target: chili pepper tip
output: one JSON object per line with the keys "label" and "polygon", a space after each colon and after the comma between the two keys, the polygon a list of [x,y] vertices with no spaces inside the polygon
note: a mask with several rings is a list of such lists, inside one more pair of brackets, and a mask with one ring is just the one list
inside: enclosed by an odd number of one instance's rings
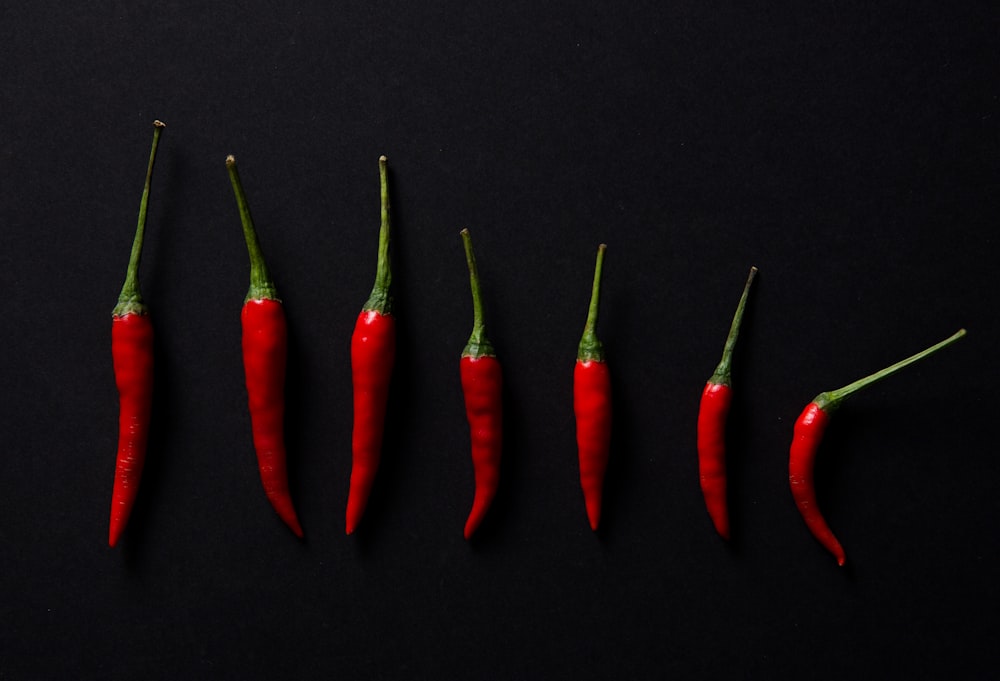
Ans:
{"label": "chili pepper tip", "polygon": [[381,155],[379,158],[379,162],[385,164],[383,163],[387,163],[387,158],[385,155]]}
{"label": "chili pepper tip", "polygon": [[158,119],[157,119],[153,121],[153,126],[156,127],[161,128],[165,128],[166,124]]}
{"label": "chili pepper tip", "polygon": [[226,158],[225,162],[228,168],[236,164],[236,159],[234,155],[230,154]]}

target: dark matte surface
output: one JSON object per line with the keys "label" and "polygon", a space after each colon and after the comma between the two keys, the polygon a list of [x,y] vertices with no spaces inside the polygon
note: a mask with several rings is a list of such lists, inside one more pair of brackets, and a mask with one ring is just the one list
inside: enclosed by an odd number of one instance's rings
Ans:
{"label": "dark matte surface", "polygon": [[[757,9],[716,1],[663,3],[298,3],[117,3],[80,6],[38,1],[0,9],[3,104],[0,108],[0,448],[5,458],[0,484],[0,678],[691,679],[992,678],[997,670],[998,461],[995,434],[1000,89],[996,3],[780,3]],[[239,351],[239,316],[249,268],[223,158],[236,153],[268,262],[287,307],[290,329],[287,428],[293,491],[307,540],[298,542],[268,507],[255,469]],[[124,275],[154,117],[167,121],[155,178],[141,279],[158,335],[154,436],[139,502],[121,547],[105,546],[118,414],[109,350],[110,314]],[[350,333],[373,280],[378,218],[377,156],[390,157],[400,346],[382,471],[364,525],[354,538],[342,533],[350,462]],[[471,327],[471,305],[459,229],[473,231],[493,340],[505,364],[507,441],[501,492],[489,519],[471,546],[461,536],[473,489],[457,361]],[[614,374],[616,421],[603,527],[590,533],[576,476],[570,372],[586,310],[596,246],[609,243],[600,329]],[[849,555],[844,570],[809,536],[787,492],[787,450],[793,421],[808,400],[938,341],[965,325],[970,333],[960,344],[851,400],[833,422],[817,471],[821,505]],[[694,427],[700,390],[716,364],[749,265],[761,268],[735,361],[730,466],[734,541],[727,547],[713,533],[698,487]]]}

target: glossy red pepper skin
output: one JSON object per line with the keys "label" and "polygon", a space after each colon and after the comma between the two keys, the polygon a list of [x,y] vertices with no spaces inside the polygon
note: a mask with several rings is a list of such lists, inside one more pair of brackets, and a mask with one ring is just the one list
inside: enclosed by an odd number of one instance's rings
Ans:
{"label": "glossy red pepper skin", "polygon": [[389,390],[396,349],[395,317],[372,310],[364,310],[358,317],[351,342],[351,356],[354,402],[354,423],[352,435],[353,460],[346,517],[346,533],[353,534],[362,518],[374,483],[380,460]]}
{"label": "glossy red pepper skin", "polygon": [[351,342],[351,358],[354,401],[354,415],[352,437],[352,466],[346,514],[346,534],[353,534],[361,521],[371,494],[380,461],[389,391],[396,350],[396,336],[395,319],[392,315],[390,244],[390,227],[387,158],[382,156],[379,162],[381,216],[376,277],[372,291],[357,319]]}
{"label": "glossy red pepper skin", "polygon": [[580,481],[584,496],[587,515],[592,531],[598,529],[602,509],[603,485],[609,459],[612,417],[611,384],[609,367],[605,361],[577,360],[574,371],[574,409],[577,424],[576,431],[580,472]]}
{"label": "glossy red pepper skin", "polygon": [[950,337],[928,348],[890,366],[836,390],[821,393],[807,405],[796,421],[789,456],[789,482],[794,501],[808,529],[824,548],[834,555],[839,565],[844,565],[846,560],[845,552],[822,515],[817,503],[814,480],[814,469],[816,456],[832,414],[848,396],[868,386],[883,379],[957,341],[967,333],[963,328]]}
{"label": "glossy red pepper skin", "polygon": [[300,539],[303,532],[292,502],[288,483],[287,456],[284,440],[284,420],[285,408],[284,391],[287,361],[287,323],[281,302],[275,299],[250,299],[244,304],[241,315],[242,329],[242,349],[254,447],[256,452],[260,477],[267,497],[277,514]]}
{"label": "glossy red pepper skin", "polygon": [[467,417],[470,429],[471,449],[475,481],[475,492],[472,508],[465,525],[464,533],[465,539],[470,539],[483,520],[496,495],[499,486],[503,436],[502,427],[502,374],[500,362],[495,356],[483,356],[478,358],[462,357],[460,361],[460,371]]}
{"label": "glossy red pepper skin", "polygon": [[250,418],[259,474],[266,496],[277,514],[298,538],[303,538],[303,531],[294,508],[288,483],[287,454],[284,442],[285,386],[287,362],[287,324],[283,308],[261,250],[234,157],[228,156],[226,164],[239,211],[250,262],[250,284],[241,313],[243,357]]}
{"label": "glossy red pepper skin", "polygon": [[731,386],[708,382],[703,390],[697,424],[697,446],[699,454],[699,469],[700,483],[707,509],[718,534],[728,540],[730,536],[730,528],[727,499],[726,440],[726,424],[733,394]]}
{"label": "glossy red pepper skin", "polygon": [[148,313],[131,313],[112,317],[112,352],[115,378],[120,401],[118,450],[112,497],[109,536],[109,546],[115,546],[127,523],[136,500],[146,456],[153,397],[153,327]]}
{"label": "glossy red pepper skin", "polygon": [[577,361],[574,370],[574,411],[576,419],[576,433],[581,484],[589,523],[592,530],[598,530],[602,510],[604,481],[610,453],[612,410],[610,374],[602,344],[597,338],[595,332],[598,314],[601,280],[606,244],[601,244],[598,249],[589,310],[583,334],[578,347]]}
{"label": "glossy red pepper skin", "polygon": [[146,457],[152,408],[153,384],[153,329],[149,314],[139,289],[138,272],[143,244],[148,202],[159,137],[165,125],[158,120],[153,122],[154,131],[136,230],[133,241],[126,277],[117,303],[112,312],[112,357],[116,384],[119,394],[119,435],[109,523],[109,545],[114,548],[125,529],[136,500]]}
{"label": "glossy red pepper skin", "polygon": [[789,480],[794,501],[809,530],[820,543],[825,548],[836,558],[838,565],[844,565],[846,559],[845,552],[821,513],[817,501],[814,480],[814,467],[817,452],[830,419],[829,414],[816,403],[812,401],[803,411],[795,422],[789,460]]}

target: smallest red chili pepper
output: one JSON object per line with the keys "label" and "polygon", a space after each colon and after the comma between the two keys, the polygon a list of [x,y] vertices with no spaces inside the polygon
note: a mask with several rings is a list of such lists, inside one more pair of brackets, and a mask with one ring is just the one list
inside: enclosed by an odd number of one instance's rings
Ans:
{"label": "smallest red chili pepper", "polygon": [[460,371],[470,432],[475,482],[474,502],[464,529],[464,537],[469,540],[484,518],[496,494],[499,482],[502,447],[502,376],[501,367],[493,346],[487,338],[477,268],[469,231],[464,228],[461,233],[465,249],[473,301],[474,319],[473,330],[461,356]]}
{"label": "smallest red chili pepper", "polygon": [[612,411],[610,375],[602,343],[596,338],[595,329],[597,321],[602,269],[606,245],[602,243],[598,249],[590,304],[583,334],[578,347],[578,354],[574,372],[574,403],[581,486],[583,491],[588,519],[592,530],[597,531],[601,515],[604,479],[609,459]]}
{"label": "smallest red chili pepper", "polygon": [[817,502],[814,481],[814,470],[815,458],[830,417],[846,398],[859,390],[893,374],[962,338],[967,332],[961,329],[951,337],[884,369],[836,390],[820,393],[803,411],[796,421],[789,459],[789,479],[792,494],[798,509],[811,533],[836,559],[839,565],[844,565],[846,558],[844,550],[820,512]]}
{"label": "smallest red chili pepper", "polygon": [[731,361],[751,286],[758,269],[752,266],[739,302],[725,345],[722,359],[703,390],[697,425],[697,445],[699,457],[700,482],[707,509],[719,535],[728,540],[730,536],[730,529],[727,504],[727,489],[725,436],[726,422],[732,399],[731,374]]}

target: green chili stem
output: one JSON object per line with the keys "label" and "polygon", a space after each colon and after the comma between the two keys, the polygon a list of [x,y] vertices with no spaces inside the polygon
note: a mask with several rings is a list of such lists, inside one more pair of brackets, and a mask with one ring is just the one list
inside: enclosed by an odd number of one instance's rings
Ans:
{"label": "green chili stem", "polygon": [[229,155],[226,159],[226,165],[234,192],[240,215],[250,261],[250,285],[245,301],[265,299],[278,300],[277,292],[261,251],[244,190],[239,176],[235,156]]}
{"label": "green chili stem", "polygon": [[474,314],[473,329],[467,344],[463,350],[462,356],[474,358],[489,356],[495,356],[495,350],[486,335],[486,331],[478,272],[470,234],[468,229],[463,229],[460,234],[463,240],[469,272]]}
{"label": "green chili stem", "polygon": [[748,297],[752,283],[758,270],[753,265],[746,281],[724,348],[722,358],[713,376],[709,379],[709,383],[729,386],[731,382],[731,366],[732,356],[740,329]]}
{"label": "green chili stem", "polygon": [[812,401],[825,411],[831,412],[840,406],[841,402],[852,394],[880,380],[889,376],[953,343],[967,334],[964,328],[958,331],[950,337],[930,347],[888,367],[836,390],[823,392]]}
{"label": "green chili stem", "polygon": [[578,349],[578,361],[605,361],[605,355],[602,344],[595,335],[595,331],[598,315],[600,288],[604,255],[607,248],[606,244],[600,244],[598,248],[592,291],[587,320]]}
{"label": "green chili stem", "polygon": [[391,264],[389,255],[390,237],[390,219],[387,171],[387,159],[384,155],[379,158],[381,219],[380,224],[377,269],[375,281],[370,297],[363,307],[364,311],[376,311],[383,315],[391,313],[392,302],[390,296],[391,276]]}
{"label": "green chili stem", "polygon": [[139,211],[138,222],[133,241],[126,277],[116,305],[112,314],[119,317],[130,313],[141,314],[147,312],[139,289],[138,272],[143,244],[148,202],[156,154],[159,142],[160,135],[165,124],[158,120],[153,121],[153,138]]}

